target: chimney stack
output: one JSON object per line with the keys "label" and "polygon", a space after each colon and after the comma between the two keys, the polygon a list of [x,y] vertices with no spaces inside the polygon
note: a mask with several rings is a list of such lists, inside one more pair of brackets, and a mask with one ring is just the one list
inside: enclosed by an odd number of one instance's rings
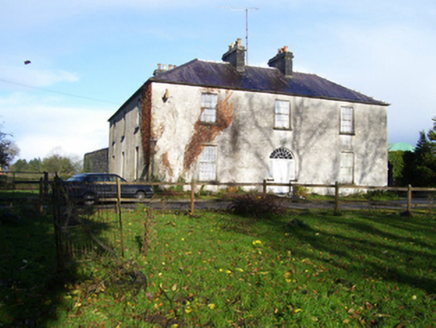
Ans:
{"label": "chimney stack", "polygon": [[289,53],[287,45],[282,48],[278,49],[278,54],[267,62],[270,67],[274,67],[280,70],[285,76],[285,77],[292,78],[293,68],[293,56],[292,52],[290,52]]}
{"label": "chimney stack", "polygon": [[229,50],[222,56],[222,60],[226,62],[228,62],[239,72],[244,72],[245,70],[245,47],[241,45],[241,40],[239,37],[234,44],[233,42],[230,46],[229,44]]}

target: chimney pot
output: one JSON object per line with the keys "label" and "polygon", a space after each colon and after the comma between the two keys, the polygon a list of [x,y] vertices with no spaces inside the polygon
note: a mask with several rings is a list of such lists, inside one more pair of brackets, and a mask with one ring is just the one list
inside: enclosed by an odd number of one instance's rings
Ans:
{"label": "chimney pot", "polygon": [[163,64],[159,63],[157,65],[158,68],[153,72],[153,76],[156,76],[160,74],[165,72],[166,70],[166,65],[163,65],[163,69],[162,70],[162,65]]}
{"label": "chimney pot", "polygon": [[168,70],[171,70],[173,68],[172,65],[173,64],[169,64]]}

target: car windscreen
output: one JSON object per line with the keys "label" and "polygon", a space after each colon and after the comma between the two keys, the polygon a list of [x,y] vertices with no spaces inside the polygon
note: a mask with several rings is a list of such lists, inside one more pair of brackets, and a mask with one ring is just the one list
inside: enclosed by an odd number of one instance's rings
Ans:
{"label": "car windscreen", "polygon": [[67,181],[74,182],[80,182],[85,181],[85,177],[81,176],[72,176],[74,177],[69,177],[71,178],[67,179]]}

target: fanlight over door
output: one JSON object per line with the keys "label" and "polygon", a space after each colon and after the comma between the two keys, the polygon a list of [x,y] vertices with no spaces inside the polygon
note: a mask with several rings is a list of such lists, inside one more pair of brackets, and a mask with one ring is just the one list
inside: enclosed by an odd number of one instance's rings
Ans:
{"label": "fanlight over door", "polygon": [[[284,183],[288,184],[290,180],[295,180],[295,161],[292,154],[288,149],[280,148],[273,151],[270,156],[270,175],[276,183]],[[276,193],[289,193],[290,191],[288,186],[274,186],[271,190]]]}

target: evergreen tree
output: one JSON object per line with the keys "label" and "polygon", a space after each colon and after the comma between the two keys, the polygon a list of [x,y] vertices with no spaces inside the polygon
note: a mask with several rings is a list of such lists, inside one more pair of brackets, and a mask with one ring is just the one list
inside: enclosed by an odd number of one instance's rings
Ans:
{"label": "evergreen tree", "polygon": [[432,130],[430,130],[427,134],[423,131],[420,132],[420,136],[414,153],[408,154],[404,156],[404,170],[403,172],[404,184],[410,184],[414,186],[431,187],[436,187],[436,118],[433,118],[434,125]]}
{"label": "evergreen tree", "polygon": [[429,140],[433,142],[435,142],[436,140],[436,117],[434,118],[432,118],[433,122],[433,129],[429,131],[428,136]]}

